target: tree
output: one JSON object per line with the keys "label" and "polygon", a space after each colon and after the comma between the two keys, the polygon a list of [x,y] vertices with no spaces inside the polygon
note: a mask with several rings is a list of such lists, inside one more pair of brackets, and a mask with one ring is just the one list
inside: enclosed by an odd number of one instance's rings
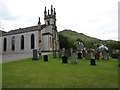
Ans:
{"label": "tree", "polygon": [[59,37],[60,49],[64,48],[68,49],[73,47],[72,41],[71,43],[68,39],[68,38],[63,35],[59,34]]}
{"label": "tree", "polygon": [[84,42],[79,38],[77,38],[76,41],[79,42]]}

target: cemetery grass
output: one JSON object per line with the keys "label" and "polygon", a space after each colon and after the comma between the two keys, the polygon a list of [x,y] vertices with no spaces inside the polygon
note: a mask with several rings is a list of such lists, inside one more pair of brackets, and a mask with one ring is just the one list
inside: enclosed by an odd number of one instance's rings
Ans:
{"label": "cemetery grass", "polygon": [[61,63],[61,59],[56,58],[54,59],[53,60],[52,55],[49,55],[49,60],[48,62],[44,62],[43,60],[34,61],[33,62],[31,58],[18,61],[11,62],[2,64],[2,87],[5,88],[118,88],[118,60],[114,59],[111,58],[109,61],[103,61],[103,60],[95,62],[98,64],[95,66],[90,66],[90,64],[89,60],[84,59],[80,60],[78,58],[78,64],[75,65],[71,64],[71,62],[70,57],[68,63],[69,64],[63,64]]}

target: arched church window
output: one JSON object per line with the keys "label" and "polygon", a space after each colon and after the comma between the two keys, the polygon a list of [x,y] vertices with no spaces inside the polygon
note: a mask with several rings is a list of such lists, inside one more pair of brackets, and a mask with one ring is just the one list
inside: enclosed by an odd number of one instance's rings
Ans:
{"label": "arched church window", "polygon": [[12,37],[12,50],[15,50],[15,37]]}
{"label": "arched church window", "polygon": [[4,48],[3,48],[5,52],[7,49],[7,40],[8,39],[4,38],[4,46],[3,44]]}
{"label": "arched church window", "polygon": [[22,34],[21,39],[21,50],[25,49],[24,48],[24,36]]}
{"label": "arched church window", "polygon": [[34,49],[35,45],[35,41],[34,43],[35,39],[34,41],[35,38],[33,33],[31,36],[31,49]]}

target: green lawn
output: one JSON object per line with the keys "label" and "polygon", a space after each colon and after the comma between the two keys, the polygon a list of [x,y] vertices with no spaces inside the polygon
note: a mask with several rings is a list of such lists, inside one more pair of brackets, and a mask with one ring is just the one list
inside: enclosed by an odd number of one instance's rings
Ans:
{"label": "green lawn", "polygon": [[63,64],[61,63],[61,59],[53,59],[51,54],[50,56],[49,54],[49,62],[43,62],[43,60],[36,61],[32,61],[32,59],[25,59],[20,61],[16,61],[8,63],[4,63],[2,66],[2,71],[3,69],[2,75],[3,73],[2,80],[2,84],[3,88],[118,88],[118,60],[114,59],[110,59],[109,61],[105,61],[101,60],[102,61],[97,61],[97,66],[90,66],[90,64],[89,60],[81,59],[83,60],[78,60],[78,64],[76,65],[71,64],[70,58],[68,64]]}

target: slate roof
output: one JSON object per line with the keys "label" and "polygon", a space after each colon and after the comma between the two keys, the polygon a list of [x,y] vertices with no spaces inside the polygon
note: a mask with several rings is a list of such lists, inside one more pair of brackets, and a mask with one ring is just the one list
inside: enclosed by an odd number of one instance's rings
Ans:
{"label": "slate roof", "polygon": [[[38,25],[29,27],[24,28],[20,28],[15,30],[12,30],[1,35],[3,36],[16,34],[28,32],[35,31],[39,30],[38,29]],[[42,25],[41,26],[41,30],[47,26],[44,24]]]}

